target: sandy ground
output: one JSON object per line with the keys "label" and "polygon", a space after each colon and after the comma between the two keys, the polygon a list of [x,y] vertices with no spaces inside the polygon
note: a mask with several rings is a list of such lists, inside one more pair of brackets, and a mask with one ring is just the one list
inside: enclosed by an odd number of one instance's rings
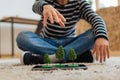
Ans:
{"label": "sandy ground", "polygon": [[88,67],[88,70],[81,70],[83,69],[77,70],[62,70],[46,71],[31,71],[31,68],[35,65],[28,66],[20,65],[20,63],[19,59],[11,59],[3,60],[5,59],[0,60],[0,80],[120,80],[120,57],[111,57],[106,63],[100,64],[97,62],[91,64],[85,63]]}

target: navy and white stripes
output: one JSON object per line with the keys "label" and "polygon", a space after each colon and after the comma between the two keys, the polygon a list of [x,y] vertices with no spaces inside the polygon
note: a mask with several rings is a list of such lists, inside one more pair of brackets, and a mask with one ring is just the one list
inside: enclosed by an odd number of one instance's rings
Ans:
{"label": "navy and white stripes", "polygon": [[81,19],[84,19],[91,24],[93,31],[96,37],[96,39],[100,37],[102,37],[106,39],[108,39],[106,28],[105,24],[104,23],[104,22],[101,17],[96,14],[91,8],[87,1],[85,0],[69,0],[69,2],[65,5],[64,6],[57,3],[56,1],[52,0],[39,0],[35,2],[33,6],[33,10],[34,12],[39,14],[42,15],[42,6],[46,4],[50,4],[51,5],[61,13],[66,19],[65,27],[64,28],[59,25],[58,23],[53,24],[52,25],[48,19],[47,23],[47,27],[45,27],[43,28],[41,33],[40,33],[42,37],[53,38],[61,38],[69,36],[71,36],[75,35],[75,26],[77,22]]}

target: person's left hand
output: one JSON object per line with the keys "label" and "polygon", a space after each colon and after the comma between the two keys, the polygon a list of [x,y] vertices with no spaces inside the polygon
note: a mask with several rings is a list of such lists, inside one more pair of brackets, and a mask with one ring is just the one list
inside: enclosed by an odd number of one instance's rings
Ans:
{"label": "person's left hand", "polygon": [[98,38],[95,42],[93,50],[93,55],[95,52],[96,56],[96,57],[97,62],[99,58],[100,59],[100,63],[103,63],[101,62],[106,61],[106,58],[109,58],[109,41],[103,38]]}

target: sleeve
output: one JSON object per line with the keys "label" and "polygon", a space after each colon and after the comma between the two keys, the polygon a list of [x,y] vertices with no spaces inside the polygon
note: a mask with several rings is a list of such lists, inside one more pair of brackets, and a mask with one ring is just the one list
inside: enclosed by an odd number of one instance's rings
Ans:
{"label": "sleeve", "polygon": [[32,7],[33,12],[34,12],[41,15],[43,10],[43,5],[47,5],[49,3],[44,0],[36,0]]}
{"label": "sleeve", "polygon": [[98,38],[102,38],[100,37],[107,39],[108,41],[107,29],[106,31],[106,26],[103,20],[98,14],[94,12],[89,4],[86,0],[79,0],[79,2],[80,8],[79,6],[80,14],[80,18],[84,19],[89,23],[91,24],[93,31],[93,32],[95,35],[95,40]]}

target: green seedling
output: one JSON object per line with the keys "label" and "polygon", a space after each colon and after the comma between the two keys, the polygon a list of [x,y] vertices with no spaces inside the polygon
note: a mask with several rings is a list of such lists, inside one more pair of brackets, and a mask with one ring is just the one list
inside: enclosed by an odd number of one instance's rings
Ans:
{"label": "green seedling", "polygon": [[73,62],[75,62],[73,61],[78,58],[77,57],[75,50],[72,48],[71,48],[68,54],[68,59]]}
{"label": "green seedling", "polygon": [[64,59],[64,53],[65,55],[64,50],[65,49],[61,46],[60,45],[56,52],[56,58],[60,60],[60,61]]}
{"label": "green seedling", "polygon": [[48,64],[47,65],[51,63],[50,57],[49,56],[47,52],[44,56],[44,63]]}

